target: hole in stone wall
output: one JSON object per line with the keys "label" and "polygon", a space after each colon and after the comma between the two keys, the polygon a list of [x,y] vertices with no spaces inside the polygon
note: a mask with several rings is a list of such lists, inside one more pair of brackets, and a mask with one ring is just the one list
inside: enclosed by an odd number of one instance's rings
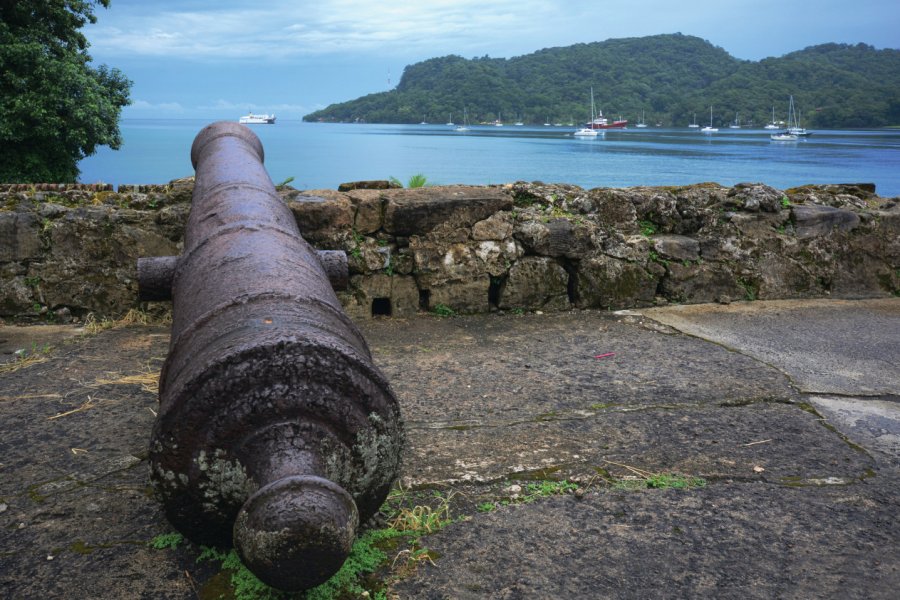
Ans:
{"label": "hole in stone wall", "polygon": [[373,317],[378,316],[391,316],[392,312],[391,302],[389,298],[374,298],[372,302],[371,313]]}
{"label": "hole in stone wall", "polygon": [[568,275],[567,282],[567,294],[570,304],[578,306],[578,277],[576,267],[567,261],[562,265]]}
{"label": "hole in stone wall", "polygon": [[504,278],[497,276],[489,276],[488,300],[491,307],[499,307],[500,296]]}
{"label": "hole in stone wall", "polygon": [[430,310],[430,290],[424,289],[419,289],[419,308],[426,312]]}

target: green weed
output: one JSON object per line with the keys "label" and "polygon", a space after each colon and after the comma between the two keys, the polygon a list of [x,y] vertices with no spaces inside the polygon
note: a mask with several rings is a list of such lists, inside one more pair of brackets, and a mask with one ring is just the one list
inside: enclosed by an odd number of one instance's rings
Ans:
{"label": "green weed", "polygon": [[443,304],[438,304],[432,308],[431,313],[437,316],[444,317],[451,317],[456,315],[456,311],[449,307]]}
{"label": "green weed", "polygon": [[171,532],[173,533],[161,534],[153,538],[150,542],[151,547],[159,550],[169,548],[173,549],[184,543],[185,539],[182,534],[175,532]]}
{"label": "green weed", "polygon": [[[408,180],[406,187],[411,188],[416,188],[425,187],[427,184],[427,177],[423,174],[419,173],[411,176]],[[404,187],[403,183],[397,178],[392,176],[388,178],[390,183],[398,187]]]}
{"label": "green weed", "polygon": [[656,224],[646,220],[642,220],[638,222],[640,229],[641,234],[645,236],[645,237],[649,237],[655,234],[657,230]]}
{"label": "green weed", "polygon": [[281,189],[285,187],[295,180],[294,176],[289,176],[281,182],[275,185],[276,189]]}

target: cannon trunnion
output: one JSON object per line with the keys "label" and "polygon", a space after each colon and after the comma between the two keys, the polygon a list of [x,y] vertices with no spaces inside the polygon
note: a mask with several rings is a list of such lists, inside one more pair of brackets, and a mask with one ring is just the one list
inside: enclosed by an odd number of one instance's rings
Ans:
{"label": "cannon trunnion", "polygon": [[374,365],[365,340],[339,304],[318,254],[301,237],[292,213],[277,194],[264,168],[262,143],[246,126],[220,121],[204,128],[195,139],[190,155],[197,174],[182,256],[155,260],[139,283],[154,297],[163,297],[170,280],[173,305],[172,339],[160,382],[160,408],[150,443],[151,478],[171,522],[190,539],[204,544],[234,544],[243,562],[264,582],[287,591],[318,586],[337,571],[349,553],[358,525],[378,511],[398,473],[403,436],[399,405],[384,376]]}

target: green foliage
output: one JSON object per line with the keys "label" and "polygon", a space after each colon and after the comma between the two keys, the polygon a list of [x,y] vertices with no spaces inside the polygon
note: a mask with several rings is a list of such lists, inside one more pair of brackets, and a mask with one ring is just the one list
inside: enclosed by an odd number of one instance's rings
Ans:
{"label": "green foliage", "polygon": [[183,535],[177,532],[173,532],[166,534],[162,534],[155,537],[150,541],[150,546],[155,549],[177,548],[180,545],[185,541]]}
{"label": "green foliage", "polygon": [[118,125],[121,108],[129,103],[130,82],[120,71],[103,66],[91,67],[87,40],[79,30],[86,24],[95,22],[94,5],[108,7],[109,0],[55,0],[46,2],[0,2],[0,148],[15,148],[16,152],[5,152],[0,165],[0,182],[74,182],[78,175],[77,161],[96,152],[96,147],[105,144],[116,150],[122,143]]}
{"label": "green foliage", "polygon": [[281,182],[274,186],[278,189],[285,187],[295,180],[295,176],[289,176]]}
{"label": "green foliage", "polygon": [[738,278],[738,284],[745,290],[745,300],[750,301],[755,301],[758,296],[758,285],[751,281],[743,278]]}
{"label": "green foliage", "polygon": [[636,122],[644,109],[648,120],[682,127],[714,107],[714,125],[725,126],[739,113],[744,124],[760,126],[770,120],[774,105],[777,118],[786,119],[788,96],[793,94],[805,127],[868,127],[900,124],[900,49],[877,50],[869,45],[822,44],[780,57],[746,62],[697,37],[675,34],[621,39],[547,49],[509,59],[440,57],[407,66],[396,89],[327,107],[304,117],[308,121],[352,121],[358,118],[370,122],[417,123],[423,119],[436,122],[465,108],[472,122],[488,122],[500,117],[507,120],[517,117],[528,123],[561,122],[588,120],[590,85],[600,108],[606,116],[622,116]]}
{"label": "green foliage", "polygon": [[521,498],[521,502],[532,502],[539,498],[562,494],[576,490],[580,486],[566,480],[560,481],[546,480],[544,481],[528,483],[525,488],[526,493]]}
{"label": "green foliage", "polygon": [[707,483],[705,479],[699,477],[695,477],[673,473],[665,474],[649,474],[644,477],[639,477],[622,479],[615,482],[614,488],[625,490],[650,489],[689,489],[705,487]]}
{"label": "green foliage", "polygon": [[638,222],[640,229],[642,235],[649,237],[656,233],[657,229],[655,224],[646,220],[642,220]]}
{"label": "green foliage", "polygon": [[783,208],[787,208],[791,206],[792,205],[788,197],[786,195],[781,198],[781,205]]}
{"label": "green foliage", "polygon": [[235,550],[226,552],[204,546],[196,562],[213,560],[221,563],[221,569],[231,574],[230,582],[237,600],[280,600],[292,598],[308,600],[328,600],[347,597],[357,598],[366,591],[360,584],[361,577],[374,572],[388,563],[388,556],[380,547],[393,538],[407,537],[411,535],[393,528],[370,530],[354,542],[349,556],[339,571],[323,584],[303,593],[285,593],[272,588],[261,581],[242,564]]}
{"label": "green foliage", "polygon": [[[406,187],[410,189],[424,187],[427,185],[427,177],[422,173],[412,175],[408,180]],[[398,187],[404,187],[402,182],[397,178],[393,176],[389,177],[390,183]]]}
{"label": "green foliage", "polygon": [[414,188],[425,187],[427,179],[424,174],[419,173],[411,176],[408,181],[407,187]]}
{"label": "green foliage", "polygon": [[703,487],[707,484],[705,479],[675,474],[656,474],[644,480],[647,488],[658,489],[665,489],[669,488],[680,489],[684,489],[698,487]]}
{"label": "green foliage", "polygon": [[448,317],[455,316],[456,312],[452,308],[447,306],[443,304],[439,304],[434,306],[431,311],[434,315],[442,317]]}

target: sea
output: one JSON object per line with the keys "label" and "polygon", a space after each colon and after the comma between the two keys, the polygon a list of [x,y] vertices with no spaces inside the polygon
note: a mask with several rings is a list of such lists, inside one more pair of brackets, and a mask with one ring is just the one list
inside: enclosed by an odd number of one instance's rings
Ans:
{"label": "sea", "polygon": [[[814,130],[812,136],[792,142],[772,142],[769,130],[723,128],[709,135],[695,129],[654,127],[607,130],[596,138],[573,138],[574,126],[471,126],[465,132],[443,123],[414,125],[309,123],[280,119],[273,125],[250,125],[263,143],[266,167],[274,184],[293,178],[291,185],[300,190],[335,189],[341,182],[395,178],[405,183],[412,175],[425,175],[428,184],[497,184],[525,181],[574,184],[584,188],[650,185],[682,185],[711,181],[730,186],[742,182],[759,182],[782,189],[808,184],[873,182],[880,197],[900,196],[900,130]],[[81,183],[137,184],[162,183],[193,174],[189,153],[194,136],[211,121],[189,119],[124,119],[119,123],[124,143],[117,152],[105,147],[79,163]]]}

